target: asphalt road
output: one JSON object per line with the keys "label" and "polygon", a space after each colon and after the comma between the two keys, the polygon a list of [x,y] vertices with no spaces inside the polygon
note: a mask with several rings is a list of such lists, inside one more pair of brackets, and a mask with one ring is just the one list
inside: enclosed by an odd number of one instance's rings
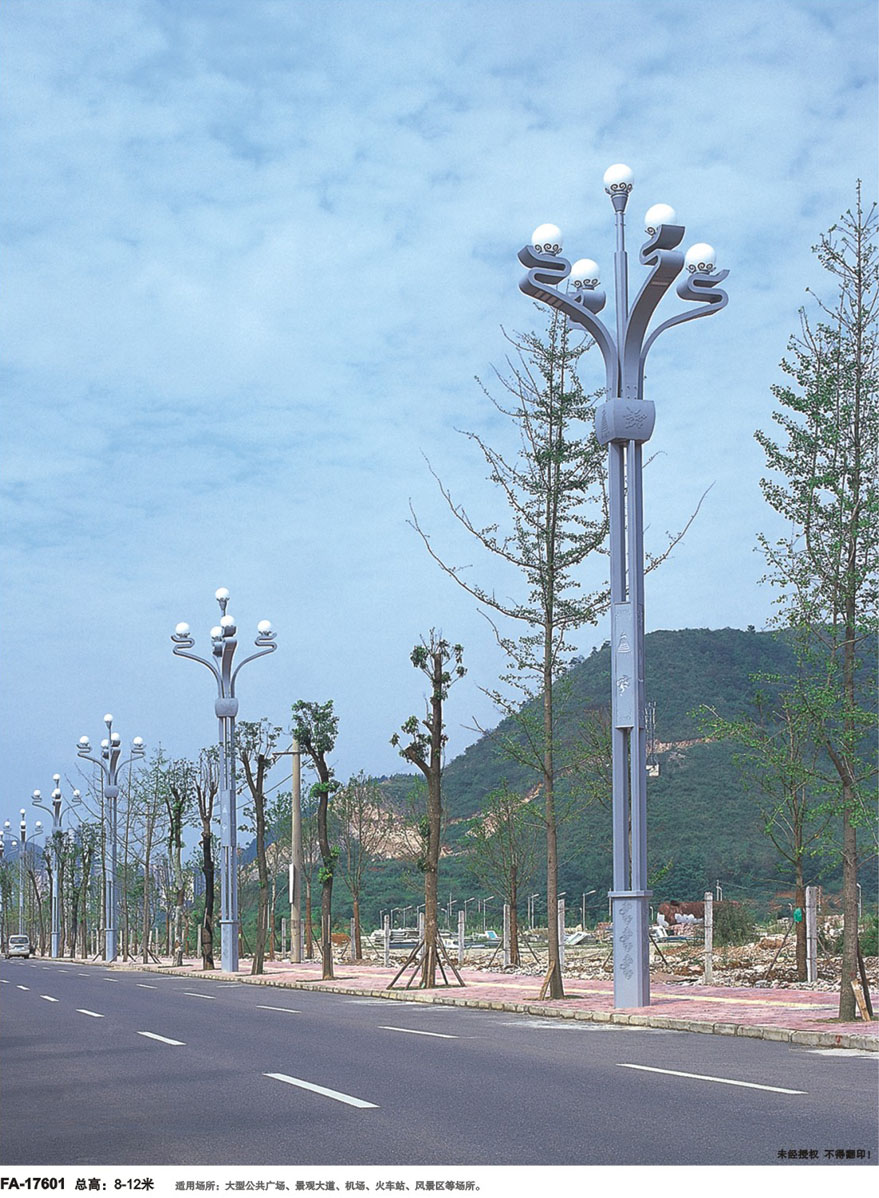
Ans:
{"label": "asphalt road", "polygon": [[874,1165],[879,1161],[876,1054],[817,1050],[752,1039],[622,1027],[168,976],[31,960],[0,962],[0,1163],[7,1165],[624,1165],[629,1164],[788,1165],[792,1151],[803,1164],[850,1163]]}

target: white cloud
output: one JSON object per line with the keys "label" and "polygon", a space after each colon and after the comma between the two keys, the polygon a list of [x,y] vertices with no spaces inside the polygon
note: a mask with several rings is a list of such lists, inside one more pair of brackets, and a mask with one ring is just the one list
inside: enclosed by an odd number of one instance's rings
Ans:
{"label": "white cloud", "polygon": [[876,191],[874,139],[863,109],[874,106],[876,11],[867,3],[692,4],[683,0],[478,3],[190,3],[6,0],[3,95],[6,403],[4,528],[7,689],[3,734],[10,746],[28,742],[35,725],[49,730],[32,761],[11,750],[17,790],[61,766],[83,721],[126,703],[141,732],[187,753],[213,735],[209,699],[170,657],[168,630],[181,617],[209,622],[212,590],[224,582],[256,620],[267,612],[278,625],[283,649],[247,682],[253,702],[280,721],[296,696],[336,696],[343,713],[340,770],[395,768],[387,738],[421,693],[407,655],[418,634],[439,623],[467,647],[471,670],[454,719],[466,724],[499,665],[488,629],[467,599],[437,573],[406,523],[410,496],[442,535],[445,519],[421,451],[463,498],[488,500],[480,466],[453,429],[483,427],[505,437],[476,384],[507,351],[499,326],[529,328],[537,313],[518,291],[517,249],[538,222],[556,220],[573,252],[612,262],[612,215],[599,181],[605,165],[623,158],[637,170],[630,225],[635,245],[642,211],[657,198],[675,204],[696,240],[712,240],[731,272],[727,311],[662,338],[651,354],[649,383],[660,413],[647,492],[652,533],[677,528],[712,481],[703,516],[670,562],[648,582],[649,626],[763,624],[770,609],[752,539],[766,521],[753,428],[768,424],[771,386],[806,285],[820,281],[809,247],[849,203],[858,174]]}

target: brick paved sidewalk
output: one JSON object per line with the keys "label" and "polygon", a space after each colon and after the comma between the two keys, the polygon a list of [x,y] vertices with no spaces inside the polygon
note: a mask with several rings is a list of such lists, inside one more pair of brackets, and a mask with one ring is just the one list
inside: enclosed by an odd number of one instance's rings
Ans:
{"label": "brick paved sidewalk", "polygon": [[[401,965],[385,966],[373,963],[335,962],[335,979],[323,981],[318,960],[295,965],[281,961],[267,961],[264,975],[251,976],[249,961],[243,961],[236,977],[245,983],[377,997],[389,1000],[446,1004],[624,1025],[657,1027],[785,1041],[805,1045],[879,1051],[879,1022],[837,1022],[838,998],[837,992],[773,988],[733,988],[653,982],[649,1007],[620,1011],[613,1010],[613,981],[565,979],[565,999],[539,1000],[541,978],[464,968],[459,971],[466,985],[434,988],[428,991],[404,988],[409,971],[394,990],[387,989]],[[188,960],[181,969],[162,964],[146,967],[157,972],[194,975],[207,980],[228,980],[228,973],[202,971],[198,962]],[[128,968],[145,968],[132,962]]]}

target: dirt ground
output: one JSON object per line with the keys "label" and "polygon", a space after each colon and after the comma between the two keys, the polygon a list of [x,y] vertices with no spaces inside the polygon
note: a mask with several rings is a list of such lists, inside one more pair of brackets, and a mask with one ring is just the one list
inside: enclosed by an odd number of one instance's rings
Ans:
{"label": "dirt ground", "polygon": [[[761,987],[809,989],[818,991],[839,989],[842,958],[818,950],[818,980],[812,983],[797,980],[794,944],[790,938],[782,947],[782,936],[764,936],[757,942],[740,946],[714,949],[713,985],[735,987]],[[704,968],[703,945],[700,937],[687,942],[663,943],[651,948],[651,976],[656,981],[700,984]],[[612,976],[611,946],[608,942],[584,947],[565,947],[565,977],[585,979],[605,979]],[[521,966],[508,968],[505,972],[527,976],[541,976],[546,970],[546,947],[535,943],[532,952],[526,944],[520,948]],[[468,967],[503,972],[502,953],[489,949],[467,949],[463,962]],[[871,996],[879,995],[879,957],[869,957],[864,960]],[[407,954],[394,951],[390,961],[402,964]],[[383,959],[382,953],[372,951],[365,955],[376,960]],[[452,953],[452,959],[457,962],[457,955]]]}

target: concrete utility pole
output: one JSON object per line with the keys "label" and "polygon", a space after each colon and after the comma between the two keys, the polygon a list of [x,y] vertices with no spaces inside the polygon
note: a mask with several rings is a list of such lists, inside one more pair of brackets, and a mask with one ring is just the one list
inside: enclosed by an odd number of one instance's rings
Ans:
{"label": "concrete utility pole", "polygon": [[817,963],[817,886],[807,886],[805,894],[806,947],[807,953],[807,982],[814,982],[818,980]]}
{"label": "concrete utility pole", "polygon": [[704,961],[703,984],[710,985],[713,981],[713,896],[711,891],[705,891],[704,896]]}

